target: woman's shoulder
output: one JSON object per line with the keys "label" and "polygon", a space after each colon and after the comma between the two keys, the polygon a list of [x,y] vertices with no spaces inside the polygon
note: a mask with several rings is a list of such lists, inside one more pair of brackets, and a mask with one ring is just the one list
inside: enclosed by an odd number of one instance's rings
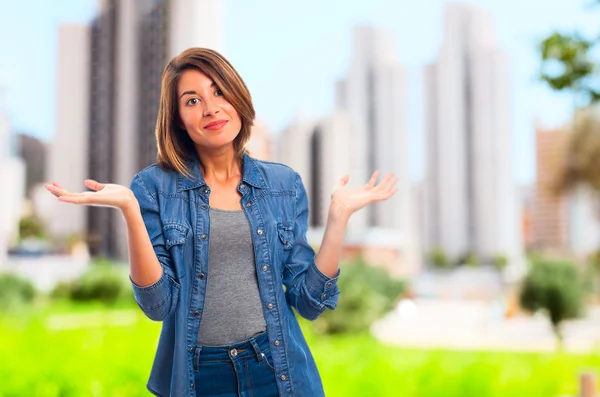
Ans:
{"label": "woman's shoulder", "polygon": [[253,158],[254,163],[264,176],[268,184],[272,186],[275,185],[289,185],[288,188],[293,188],[298,174],[296,171],[289,166],[282,163],[264,160]]}
{"label": "woman's shoulder", "polygon": [[155,163],[155,164],[150,165],[138,172],[133,178],[132,183],[140,183],[148,189],[154,190],[166,184],[172,183],[176,183],[178,173],[164,169]]}

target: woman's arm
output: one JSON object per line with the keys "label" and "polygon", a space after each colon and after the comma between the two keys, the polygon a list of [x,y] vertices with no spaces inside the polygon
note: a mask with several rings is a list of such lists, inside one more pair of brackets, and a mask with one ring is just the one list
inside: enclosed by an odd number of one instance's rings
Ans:
{"label": "woman's arm", "polygon": [[57,183],[46,185],[46,189],[56,196],[62,202],[84,205],[111,207],[119,209],[122,213],[126,222],[129,252],[130,274],[136,300],[146,315],[153,320],[160,321],[173,312],[176,305],[178,285],[165,267],[170,266],[170,258],[164,246],[158,204],[149,193],[140,178],[135,177],[130,189],[121,185],[111,184],[103,184],[89,179],[84,182],[85,186],[93,190],[93,192],[72,193],[64,189]]}
{"label": "woman's arm", "polygon": [[327,308],[332,310],[336,307],[339,294],[337,283],[343,238],[347,224],[351,214],[368,204],[375,201],[385,200],[393,195],[397,191],[393,187],[396,182],[389,174],[379,185],[375,186],[378,173],[376,172],[367,184],[357,189],[348,190],[345,186],[350,178],[345,175],[336,187],[333,193],[325,232],[319,252],[316,256],[306,237],[308,225],[308,201],[305,189],[299,175],[296,175],[296,212],[294,227],[295,242],[283,271],[283,282],[286,288],[286,298],[289,304],[294,307],[302,317],[313,321]]}
{"label": "woman's arm", "polygon": [[147,287],[152,285],[159,281],[163,273],[163,270],[157,257],[149,237],[147,229],[143,219],[139,203],[134,197],[131,203],[122,209],[127,228],[130,270],[130,279],[137,287]]}
{"label": "woman's arm", "polygon": [[335,277],[338,273],[340,259],[343,240],[348,222],[352,214],[367,205],[374,202],[379,201],[386,200],[395,194],[397,190],[394,186],[397,181],[397,177],[392,179],[393,175],[389,173],[377,186],[376,184],[379,173],[377,170],[366,185],[352,190],[345,188],[349,180],[348,174],[342,177],[333,192],[325,230],[321,246],[315,260],[317,266],[322,273],[329,277]]}

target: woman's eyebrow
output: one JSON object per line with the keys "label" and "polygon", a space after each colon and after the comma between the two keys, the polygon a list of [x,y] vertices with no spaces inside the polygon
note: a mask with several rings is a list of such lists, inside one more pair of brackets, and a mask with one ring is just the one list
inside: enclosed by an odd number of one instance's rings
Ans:
{"label": "woman's eyebrow", "polygon": [[190,91],[186,91],[181,94],[180,99],[184,96],[187,95],[197,95],[197,92],[192,90]]}
{"label": "woman's eyebrow", "polygon": [[[196,91],[192,90],[188,91],[186,91],[181,94],[180,99],[185,95],[198,95]],[[216,84],[213,80],[209,88],[215,87],[216,85]]]}

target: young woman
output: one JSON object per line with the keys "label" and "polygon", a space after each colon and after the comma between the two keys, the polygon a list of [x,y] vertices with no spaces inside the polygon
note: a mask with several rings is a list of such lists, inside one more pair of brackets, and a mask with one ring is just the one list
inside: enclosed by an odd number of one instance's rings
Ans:
{"label": "young woman", "polygon": [[287,166],[253,159],[243,149],[250,136],[255,113],[247,86],[228,61],[215,51],[192,47],[170,61],[164,70],[157,128],[158,162],[135,175],[130,188],[88,180],[84,182],[91,192],[70,193],[55,182],[45,187],[62,202],[115,207],[122,211],[127,224],[131,279],[136,300],[148,318],[164,322],[147,388],[157,396],[269,397],[274,396],[318,397],[324,394],[317,368],[292,309],[312,321],[325,310],[335,308],[339,293],[336,283],[343,236],[351,214],[370,203],[387,199],[395,193],[396,178],[389,174],[377,185],[377,171],[366,185],[355,189],[346,188],[349,177],[344,175],[333,190],[324,237],[317,256],[307,241],[308,213],[307,194],[299,175]]}

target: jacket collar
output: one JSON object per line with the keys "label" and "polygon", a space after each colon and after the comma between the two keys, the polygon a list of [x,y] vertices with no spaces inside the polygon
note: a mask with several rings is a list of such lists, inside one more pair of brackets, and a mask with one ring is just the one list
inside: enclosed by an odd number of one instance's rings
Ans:
{"label": "jacket collar", "polygon": [[[200,170],[200,165],[197,156],[194,157],[186,162],[190,171],[190,177],[187,177],[181,174],[178,174],[177,183],[177,191],[180,192],[186,190],[202,187],[207,185]],[[266,188],[267,186],[262,172],[257,165],[255,160],[247,154],[244,154],[243,161],[242,180],[247,184],[257,188]]]}

